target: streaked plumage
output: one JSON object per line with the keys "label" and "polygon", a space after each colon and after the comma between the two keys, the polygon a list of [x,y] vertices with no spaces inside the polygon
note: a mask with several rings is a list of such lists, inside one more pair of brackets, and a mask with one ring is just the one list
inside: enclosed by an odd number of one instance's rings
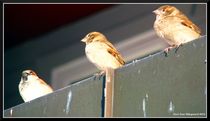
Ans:
{"label": "streaked plumage", "polygon": [[118,51],[116,49],[107,39],[102,33],[96,32],[92,32],[88,34],[80,41],[87,43],[86,44],[85,51],[87,58],[101,70],[104,71],[107,69],[105,68],[111,68],[115,69],[120,67],[124,65],[125,63],[122,57]]}
{"label": "streaked plumage", "polygon": [[169,48],[166,48],[166,51],[171,48],[176,47],[178,48],[180,45],[196,39],[200,37],[201,31],[194,23],[190,20],[179,10],[176,7],[168,5],[164,5],[153,11],[156,15],[156,19],[154,23],[154,28],[158,36],[164,39],[170,46]]}

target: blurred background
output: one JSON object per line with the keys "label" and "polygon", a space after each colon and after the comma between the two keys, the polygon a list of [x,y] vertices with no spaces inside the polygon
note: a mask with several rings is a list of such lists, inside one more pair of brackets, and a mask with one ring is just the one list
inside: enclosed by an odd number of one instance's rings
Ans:
{"label": "blurred background", "polygon": [[[85,44],[80,41],[85,35],[92,31],[97,31],[101,32],[112,42],[122,55],[127,63],[164,49],[168,45],[156,35],[153,29],[153,24],[155,20],[155,15],[151,12],[164,4],[4,4],[4,67],[4,110],[22,103],[24,103],[19,93],[18,88],[22,70],[31,69],[37,73],[39,77],[43,79],[56,90],[64,87],[68,85],[79,81],[90,76],[99,71],[95,66],[88,61],[85,55]],[[202,35],[206,35],[206,4],[170,4],[175,6],[182,11],[195,23],[202,29]]]}

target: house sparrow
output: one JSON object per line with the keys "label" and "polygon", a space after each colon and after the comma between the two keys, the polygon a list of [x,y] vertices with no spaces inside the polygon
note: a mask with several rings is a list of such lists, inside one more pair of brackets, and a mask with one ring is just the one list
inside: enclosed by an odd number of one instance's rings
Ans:
{"label": "house sparrow", "polygon": [[118,51],[115,48],[107,39],[102,33],[96,32],[92,32],[88,34],[81,40],[81,41],[86,43],[85,52],[87,57],[98,69],[102,71],[102,73],[106,72],[106,69],[109,68],[115,69],[120,67],[125,64],[125,63],[122,57]]}
{"label": "house sparrow", "polygon": [[25,103],[26,102],[27,102],[39,97],[43,96],[52,92],[53,92],[53,89],[48,85],[43,80],[39,78],[35,72],[31,70],[26,70],[22,72],[21,80],[19,84],[19,92]]}
{"label": "house sparrow", "polygon": [[156,15],[156,19],[154,23],[154,28],[158,36],[164,39],[170,46],[171,47],[167,47],[164,52],[168,53],[168,51],[172,48],[176,48],[176,52],[180,46],[181,45],[188,42],[198,38],[200,37],[201,31],[195,24],[186,17],[183,13],[173,6],[168,5],[164,5],[153,11]]}

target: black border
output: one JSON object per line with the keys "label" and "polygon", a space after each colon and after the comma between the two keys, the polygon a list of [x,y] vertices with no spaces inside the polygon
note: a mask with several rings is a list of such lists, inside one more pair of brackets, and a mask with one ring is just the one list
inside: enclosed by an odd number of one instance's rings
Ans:
{"label": "black border", "polygon": [[[43,0],[45,1],[41,0],[23,0],[19,1],[15,0],[2,0],[2,2],[0,2],[1,7],[0,12],[1,22],[2,24],[0,24],[1,30],[0,36],[2,40],[0,45],[2,48],[0,49],[1,53],[1,70],[2,68],[1,73],[0,75],[2,80],[0,81],[1,91],[1,95],[0,93],[1,99],[0,103],[1,101],[0,107],[1,111],[0,116],[1,119],[4,119],[3,116],[3,83],[3,3],[30,3],[28,4],[35,3],[59,3],[57,4],[62,3],[100,3],[117,3],[121,4],[119,3],[206,3],[210,0],[177,0],[146,0],[142,1],[136,0],[102,0],[104,1],[100,0],[101,1],[97,0]],[[208,8],[208,3],[207,5],[207,10]],[[208,15],[207,13],[207,17],[208,19]],[[207,112],[207,116],[208,118],[208,114]],[[208,26],[207,29],[208,31]],[[208,14],[208,11],[207,12]],[[208,110],[208,107],[207,108]],[[103,118],[103,115],[102,116]]]}

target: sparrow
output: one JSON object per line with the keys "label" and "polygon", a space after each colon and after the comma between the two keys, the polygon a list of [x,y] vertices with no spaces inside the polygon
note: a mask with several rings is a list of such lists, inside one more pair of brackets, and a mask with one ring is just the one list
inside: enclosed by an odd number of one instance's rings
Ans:
{"label": "sparrow", "polygon": [[175,53],[182,44],[183,46],[183,44],[196,39],[200,37],[201,32],[200,28],[195,25],[190,19],[179,10],[176,7],[168,5],[164,5],[153,11],[156,15],[156,19],[153,26],[156,33],[159,37],[164,39],[169,45],[170,46],[163,50],[167,54],[170,49],[175,48],[177,48],[176,49]]}
{"label": "sparrow", "polygon": [[91,32],[85,36],[81,41],[85,43],[86,43],[85,51],[86,55],[90,62],[92,62],[100,71],[101,69],[101,74],[105,72],[107,71],[105,70],[109,68],[116,69],[124,65],[125,63],[124,59],[122,57],[115,47],[111,44],[103,34],[99,32]]}
{"label": "sparrow", "polygon": [[52,92],[53,92],[53,90],[47,83],[46,84],[44,80],[40,79],[34,71],[30,70],[24,70],[22,73],[21,80],[18,86],[19,88],[19,92],[21,96],[25,103],[26,102],[27,102],[39,97],[43,96]]}

